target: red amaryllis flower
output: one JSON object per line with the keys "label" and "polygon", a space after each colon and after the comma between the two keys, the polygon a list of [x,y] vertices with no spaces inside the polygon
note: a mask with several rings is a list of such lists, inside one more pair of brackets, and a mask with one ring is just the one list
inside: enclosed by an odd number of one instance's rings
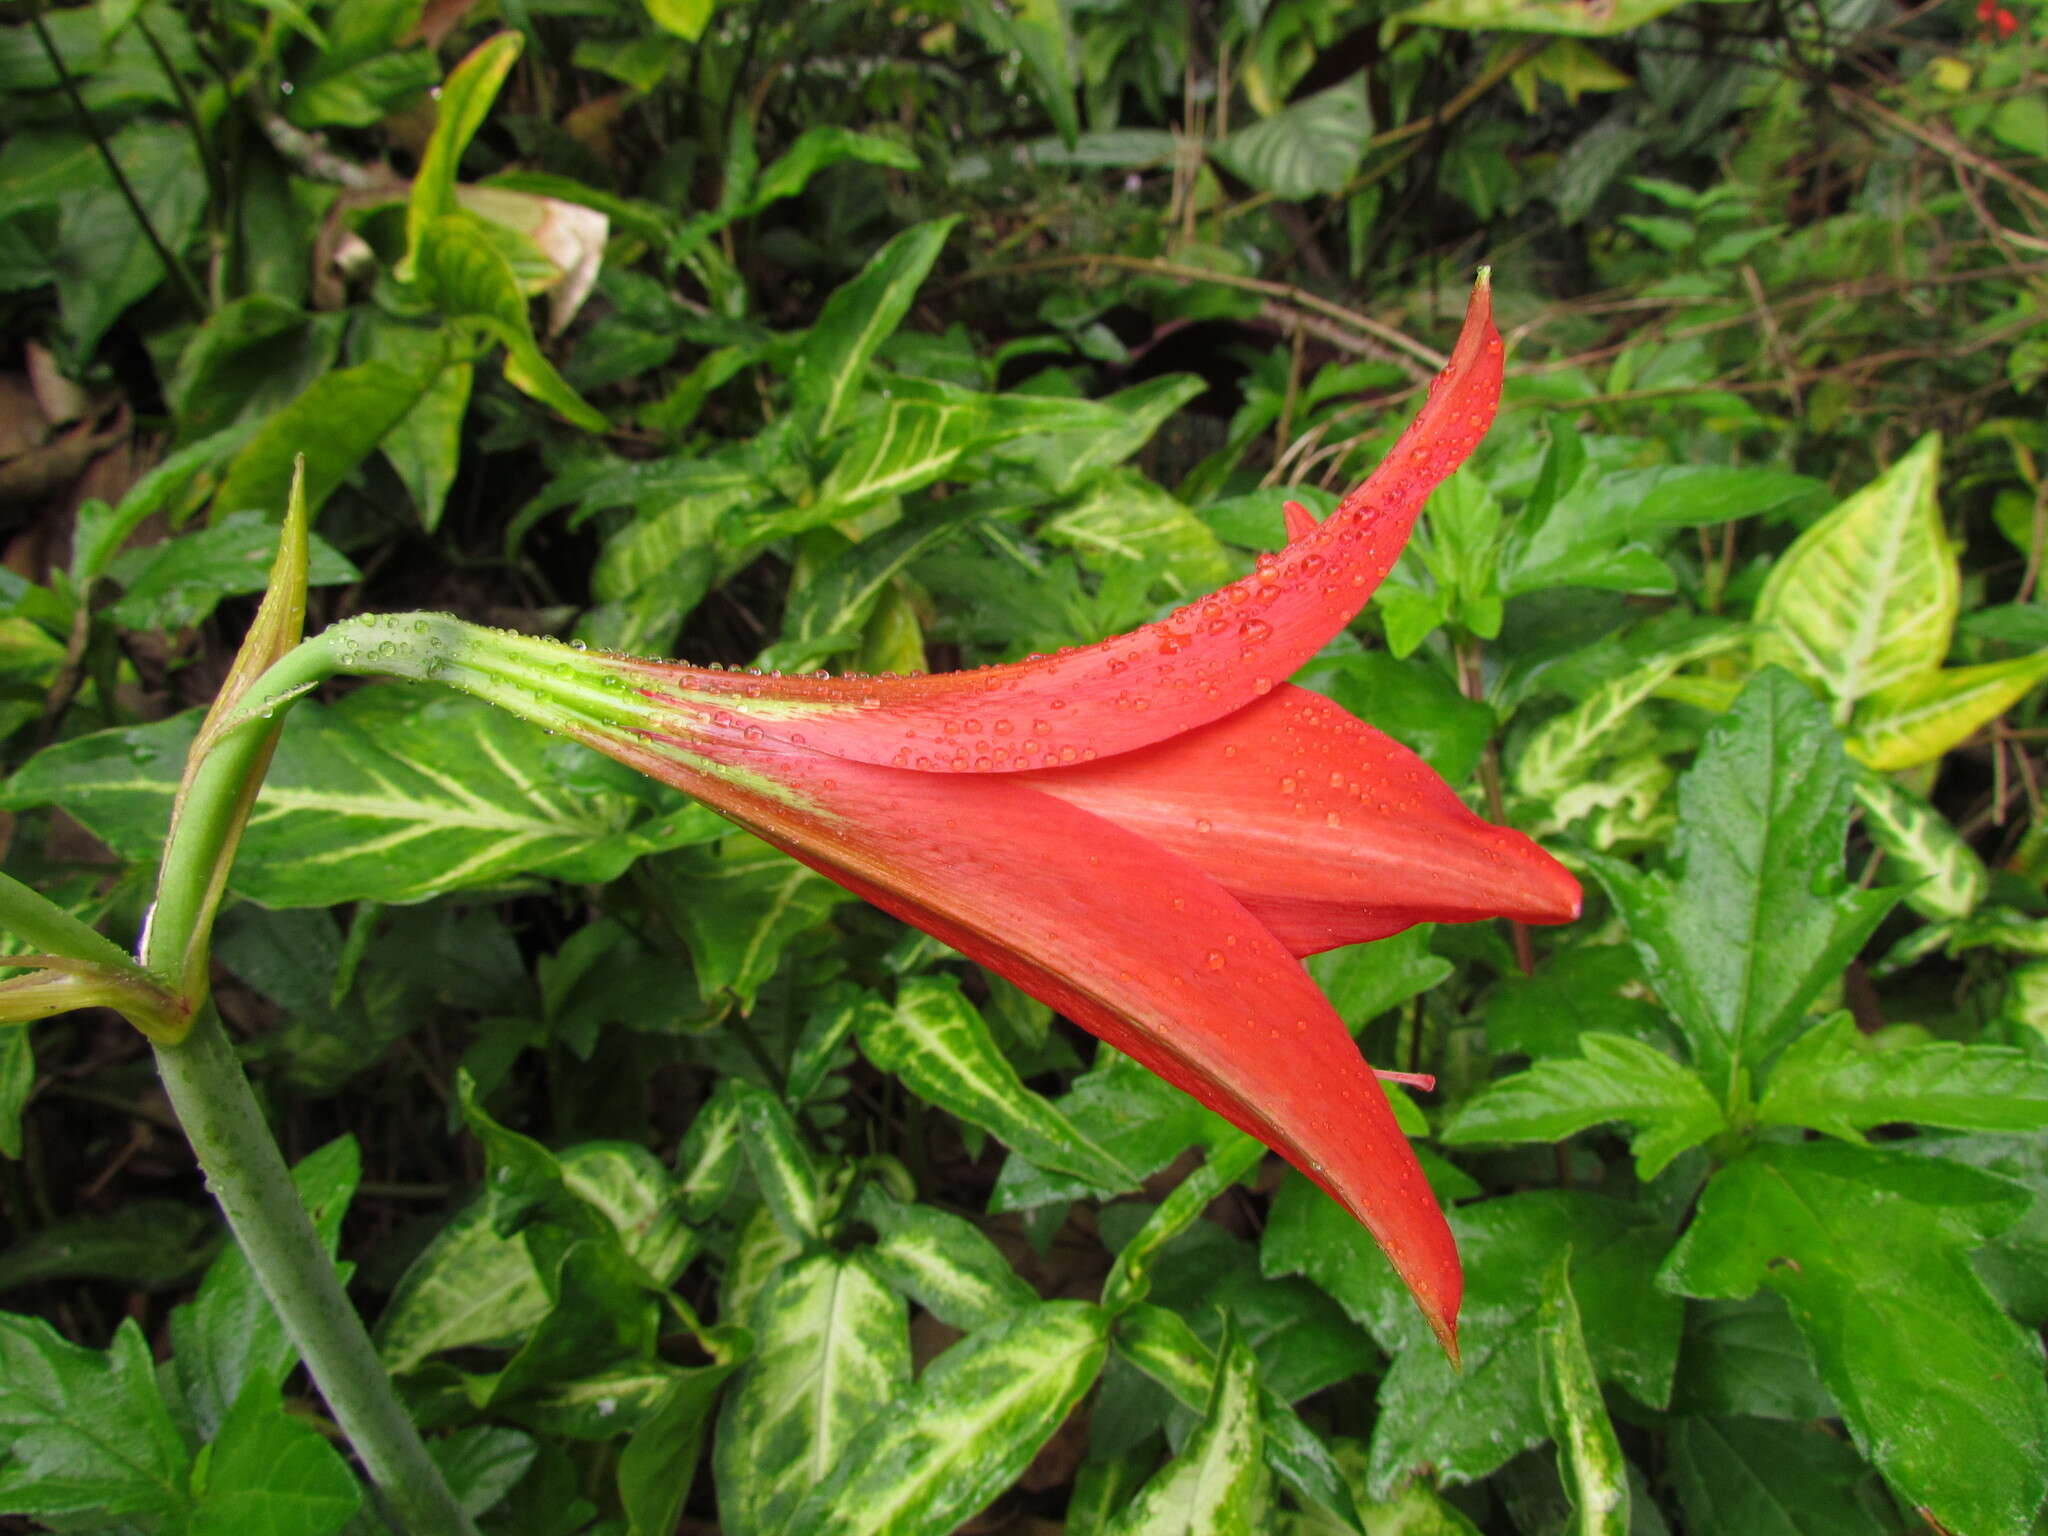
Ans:
{"label": "red amaryllis flower", "polygon": [[1372,1230],[1452,1354],[1462,1280],[1450,1232],[1371,1070],[1298,957],[1424,923],[1504,915],[1530,922],[1563,922],[1578,914],[1577,882],[1521,834],[1481,822],[1415,754],[1285,678],[1352,618],[1395,560],[1427,493],[1463,460],[1490,423],[1501,383],[1501,350],[1483,277],[1454,352],[1423,410],[1376,473],[1323,522],[1290,507],[1288,544],[1243,579],[1131,634],[1050,657],[942,676],[825,679],[730,673],[610,656],[435,619],[327,631],[343,669],[411,670],[484,696],[679,787],[832,879],[1010,979],[1283,1154]]}

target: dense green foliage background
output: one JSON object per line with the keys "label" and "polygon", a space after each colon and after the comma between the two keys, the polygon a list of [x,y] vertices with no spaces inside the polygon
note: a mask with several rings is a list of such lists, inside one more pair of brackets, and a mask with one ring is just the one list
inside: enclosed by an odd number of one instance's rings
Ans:
{"label": "dense green foliage background", "polygon": [[[407,1402],[489,1532],[1333,1532],[2028,1533],[2048,1488],[2048,840],[2039,829],[2048,355],[2048,14],[2033,4],[1612,0],[1028,0],[458,3],[114,0],[0,10],[0,708],[10,869],[125,943],[141,922],[184,752],[262,588],[295,453],[318,511],[312,622],[416,607],[722,666],[908,672],[1011,658],[1113,635],[1248,568],[1290,495],[1327,510],[1412,413],[1486,261],[1510,364],[1502,417],[1367,612],[1300,677],[1417,749],[1480,808],[1539,837],[1585,877],[1587,915],[1564,930],[1423,929],[1309,963],[1373,1061],[1440,1077],[1399,1109],[1458,1232],[1469,1275],[1463,1375],[1453,1375],[1362,1230],[1273,1158],[1029,999],[673,795],[465,698],[392,684],[333,690],[292,713],[215,939],[217,997]],[[304,1533],[379,1527],[247,1269],[222,1234],[133,1030],[97,1011],[0,1032],[0,1505],[28,1529]]]}

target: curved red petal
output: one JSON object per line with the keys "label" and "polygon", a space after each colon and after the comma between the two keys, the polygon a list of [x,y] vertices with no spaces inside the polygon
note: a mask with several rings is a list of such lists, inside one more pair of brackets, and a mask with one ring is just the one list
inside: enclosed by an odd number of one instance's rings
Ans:
{"label": "curved red petal", "polygon": [[842,758],[927,771],[1017,771],[1100,758],[1144,747],[1227,715],[1277,686],[1353,618],[1398,557],[1427,494],[1463,462],[1492,421],[1502,378],[1502,346],[1491,319],[1489,286],[1481,276],[1455,348],[1423,408],[1378,468],[1321,524],[1290,516],[1291,539],[1279,553],[1260,557],[1254,573],[1129,634],[1052,656],[965,672],[908,678],[765,677],[614,658],[639,686],[691,717],[690,734],[734,746],[772,742]]}
{"label": "curved red petal", "polygon": [[1372,1230],[1448,1350],[1453,1350],[1462,1279],[1450,1231],[1380,1088],[1341,1021],[1292,955],[1238,902],[1192,863],[1158,844],[1007,776],[916,775],[856,762],[754,749],[705,759],[687,742],[625,742],[589,734],[590,744],[695,796],[844,886],[1015,982],[1277,1150]]}
{"label": "curved red petal", "polygon": [[1193,861],[1226,888],[1296,955],[1388,936],[1419,922],[1460,922],[1502,916],[1532,923],[1561,923],[1577,917],[1582,893],[1573,876],[1527,837],[1479,818],[1420,757],[1320,695],[1289,685],[1224,719],[1166,742],[1098,762],[1023,776],[1031,786],[1127,828]]}

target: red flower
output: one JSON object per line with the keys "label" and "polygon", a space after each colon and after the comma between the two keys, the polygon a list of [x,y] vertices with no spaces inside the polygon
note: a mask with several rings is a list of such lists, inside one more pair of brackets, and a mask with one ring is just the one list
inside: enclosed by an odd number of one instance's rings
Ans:
{"label": "red flower", "polygon": [[2018,28],[2019,22],[2015,14],[1995,0],[1979,0],[1974,13],[1987,40],[2004,40],[2010,38]]}
{"label": "red flower", "polygon": [[1125,637],[1017,664],[930,677],[780,677],[722,672],[585,652],[441,620],[397,627],[398,644],[364,644],[373,671],[407,668],[490,698],[681,788],[846,887],[1012,980],[1279,1151],[1361,1220],[1381,1244],[1452,1353],[1462,1280],[1450,1233],[1370,1068],[1297,957],[1425,923],[1505,915],[1531,922],[1565,922],[1578,914],[1577,882],[1521,834],[1485,824],[1418,757],[1322,698],[1283,681],[1353,617],[1395,560],[1427,493],[1465,458],[1492,420],[1501,381],[1501,350],[1483,277],[1453,355],[1420,415],[1378,470],[1323,523],[1290,506],[1288,543],[1241,580]]}

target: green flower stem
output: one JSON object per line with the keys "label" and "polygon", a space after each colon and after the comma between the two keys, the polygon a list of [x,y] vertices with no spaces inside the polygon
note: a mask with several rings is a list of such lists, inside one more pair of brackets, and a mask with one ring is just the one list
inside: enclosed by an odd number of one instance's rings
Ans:
{"label": "green flower stem", "polygon": [[233,1233],[335,1418],[403,1530],[414,1536],[477,1536],[474,1526],[426,1451],[312,1225],[219,1019],[209,1005],[180,1044],[156,1046],[157,1065],[165,1090]]}
{"label": "green flower stem", "polygon": [[[402,1528],[413,1536],[476,1536],[476,1531],[425,1448],[312,1225],[219,1019],[209,1004],[195,1007],[194,1025],[179,1043],[155,1045],[157,1065],[167,1095],[234,1235],[336,1420]],[[237,837],[279,729],[275,713],[336,669],[329,650],[314,641],[289,651],[251,686],[185,786],[164,855],[157,898],[142,948],[150,970],[173,981],[196,1006],[203,995],[206,938]]]}
{"label": "green flower stem", "polygon": [[33,950],[101,964],[114,969],[139,972],[134,961],[113,942],[27,886],[0,871],[0,926],[24,941]]}

